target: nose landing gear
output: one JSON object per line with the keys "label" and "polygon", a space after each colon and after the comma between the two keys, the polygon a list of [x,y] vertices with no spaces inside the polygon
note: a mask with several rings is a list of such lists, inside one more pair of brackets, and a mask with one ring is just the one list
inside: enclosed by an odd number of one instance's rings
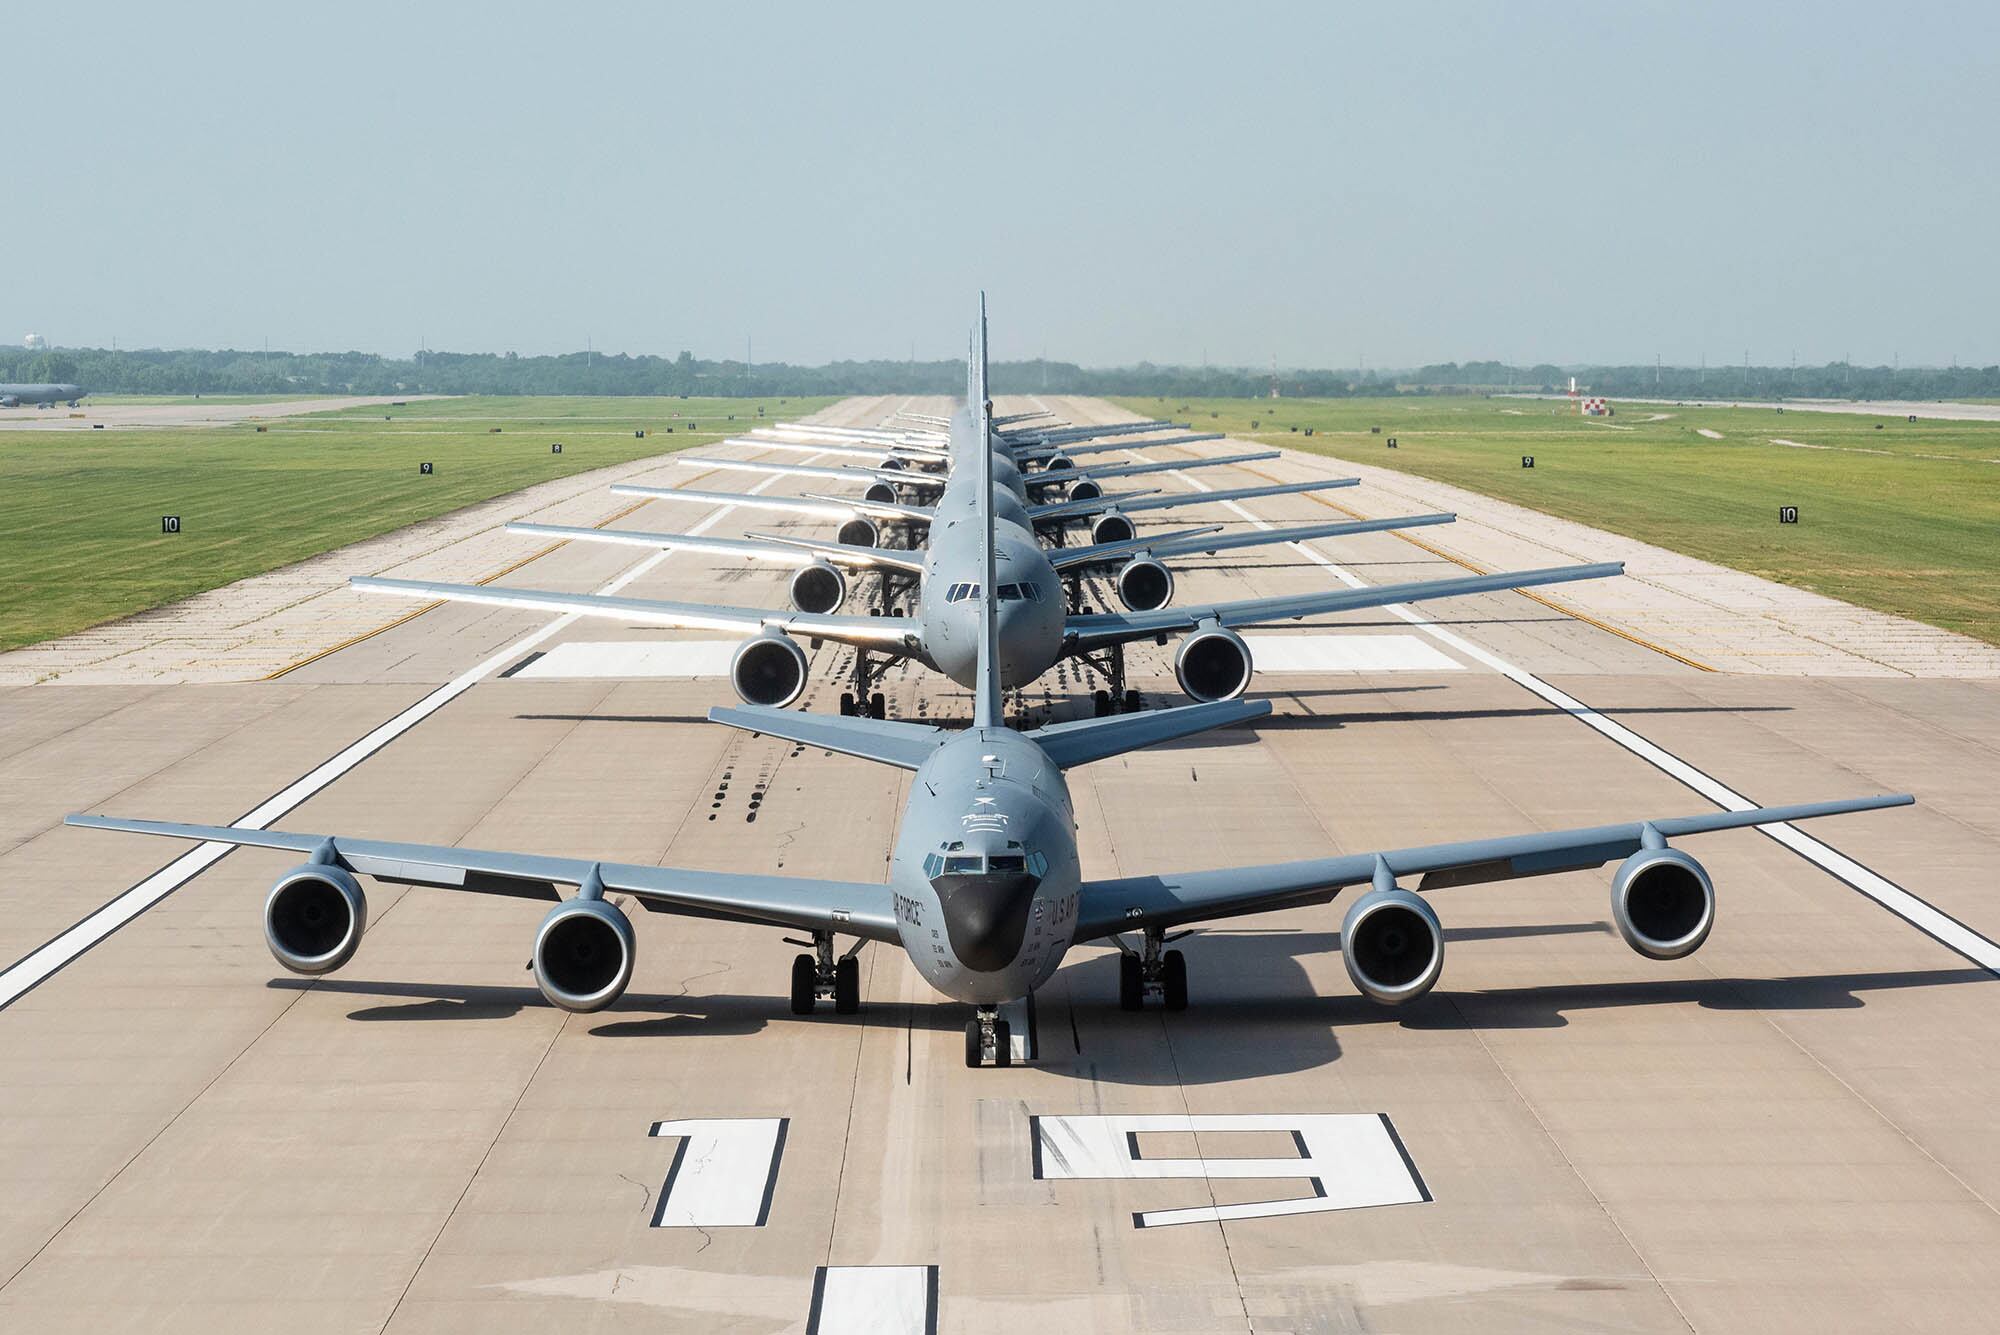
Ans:
{"label": "nose landing gear", "polygon": [[977,1008],[975,1018],[967,1022],[965,1033],[966,1044],[965,1057],[967,1068],[983,1067],[989,1059],[995,1067],[1007,1067],[1012,1064],[1010,1023],[998,1017],[998,1007],[982,1006]]}

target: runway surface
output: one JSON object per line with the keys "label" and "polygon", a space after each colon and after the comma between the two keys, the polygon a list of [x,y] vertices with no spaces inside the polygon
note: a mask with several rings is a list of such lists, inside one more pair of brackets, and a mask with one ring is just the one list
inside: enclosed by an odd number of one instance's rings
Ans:
{"label": "runway surface", "polygon": [[[934,997],[895,951],[864,950],[862,1015],[792,1017],[783,994],[793,948],[765,929],[646,915],[632,991],[608,1013],[575,1017],[545,1006],[525,970],[536,905],[370,884],[370,933],[350,966],[316,982],[284,975],[263,946],[258,909],[285,856],[244,851],[195,867],[185,846],[59,826],[74,809],[276,827],[857,880],[881,877],[908,775],[701,722],[729,693],[702,635],[456,605],[423,612],[267,681],[0,685],[0,1186],[0,1328],[38,1331],[1055,1330],[1213,1331],[1848,1330],[1979,1328],[2000,1296],[2000,1060],[1992,873],[2000,845],[2000,679],[1704,670],[1743,627],[1723,602],[1670,646],[1576,586],[1358,614],[1280,636],[1254,689],[1277,706],[1266,722],[1073,771],[1086,876],[1206,867],[1765,803],[1908,789],[1919,806],[1688,842],[1718,883],[1719,927],[1697,956],[1661,965],[1627,951],[1610,927],[1601,873],[1435,891],[1449,946],[1439,990],[1398,1012],[1359,999],[1337,955],[1341,904],[1241,920],[1187,940],[1193,1007],[1182,1015],[1120,1013],[1112,951],[1082,948],[1035,1000],[1033,1059],[1004,1071],[962,1066],[961,1010]],[[1438,552],[1383,534],[1183,564],[1181,598],[1235,597],[1463,573]],[[503,576],[516,585],[779,606],[779,572],[569,543]],[[885,686],[892,718],[964,719],[966,695],[912,666]],[[647,505],[613,521],[623,527],[728,533],[785,523],[680,503]],[[1297,523],[1330,515],[1298,496],[1179,513],[1176,521]],[[1014,702],[1029,717],[1078,713],[1094,684],[1069,667]],[[1148,706],[1177,702],[1168,648],[1132,658]],[[846,654],[819,649],[805,708],[831,710]],[[847,401],[824,420],[867,423],[910,401]],[[1369,485],[1333,495],[1367,514],[1409,509]],[[446,549],[390,572],[452,575]],[[1104,404],[1056,401],[1066,418],[1109,420]],[[1233,467],[1197,475],[1213,487],[1259,481]],[[1340,470],[1292,455],[1259,471]]]}
{"label": "runway surface", "polygon": [[99,402],[86,398],[78,409],[59,404],[48,408],[30,407],[6,410],[0,416],[0,429],[65,430],[214,426],[373,406],[394,406],[451,396],[413,394],[398,396],[347,396],[270,400],[240,403],[202,401],[166,404]]}

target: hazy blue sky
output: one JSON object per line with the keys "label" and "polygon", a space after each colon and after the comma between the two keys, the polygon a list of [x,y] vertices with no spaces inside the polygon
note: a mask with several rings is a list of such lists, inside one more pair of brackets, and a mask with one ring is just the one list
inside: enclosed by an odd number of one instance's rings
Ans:
{"label": "hazy blue sky", "polygon": [[330,349],[610,350],[731,356],[797,361],[956,353],[976,289],[990,290],[998,356],[1332,366],[1468,359],[1716,361],[2000,361],[2000,5],[1848,4],[896,5],[166,5],[153,2],[35,10],[31,43],[9,36],[6,207],[0,211],[0,339],[35,330],[60,343]]}

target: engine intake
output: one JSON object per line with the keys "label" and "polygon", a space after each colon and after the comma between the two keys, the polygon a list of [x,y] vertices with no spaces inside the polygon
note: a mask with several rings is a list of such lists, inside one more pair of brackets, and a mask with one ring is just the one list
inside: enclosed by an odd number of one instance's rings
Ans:
{"label": "engine intake", "polygon": [[873,547],[878,545],[880,533],[874,521],[864,516],[858,516],[842,522],[836,533],[837,541],[845,545],[861,547]]}
{"label": "engine intake", "polygon": [[1246,690],[1252,676],[1253,664],[1250,649],[1240,635],[1211,622],[1183,640],[1175,660],[1175,674],[1183,691],[1198,702],[1235,699]]}
{"label": "engine intake", "polygon": [[1643,849],[1624,861],[1613,876],[1611,893],[1613,918],[1621,935],[1634,951],[1657,960],[1681,959],[1700,948],[1713,926],[1715,906],[1713,884],[1699,861],[1675,848]]}
{"label": "engine intake", "polygon": [[840,570],[826,561],[816,561],[797,570],[790,583],[790,596],[795,607],[800,611],[817,614],[831,614],[843,604],[847,589],[846,578]]}
{"label": "engine intake", "polygon": [[1077,466],[1069,456],[1058,453],[1049,457],[1043,465],[1045,471],[1072,470]]}
{"label": "engine intake", "polygon": [[897,492],[893,484],[877,479],[864,490],[864,500],[880,504],[891,504],[899,502]]}
{"label": "engine intake", "polygon": [[300,974],[320,975],[341,967],[353,956],[365,928],[366,898],[356,878],[342,867],[310,863],[285,873],[268,894],[263,915],[267,942],[276,960],[287,969]]}
{"label": "engine intake", "polygon": [[1103,495],[1103,486],[1095,480],[1085,477],[1068,484],[1066,496],[1069,501],[1094,501]]}
{"label": "engine intake", "polygon": [[1116,578],[1117,591],[1121,600],[1128,609],[1134,611],[1153,611],[1165,606],[1171,601],[1174,589],[1174,579],[1170,569],[1152,557],[1140,557],[1129,561],[1119,572]]}
{"label": "engine intake", "polygon": [[1129,518],[1117,510],[1111,510],[1098,517],[1092,524],[1091,533],[1093,543],[1112,543],[1129,541],[1136,536],[1136,527]]}
{"label": "engine intake", "polygon": [[803,693],[809,668],[804,652],[789,638],[776,630],[768,630],[744,642],[733,657],[730,670],[731,683],[741,699],[750,704],[778,707],[790,706]]}
{"label": "engine intake", "polygon": [[1440,924],[1429,904],[1411,891],[1399,888],[1370,890],[1351,906],[1343,919],[1341,944],[1345,967],[1356,987],[1373,1001],[1385,1004],[1400,1004],[1422,996],[1437,982],[1442,966],[1443,942]]}
{"label": "engine intake", "polygon": [[533,970],[539,989],[551,1003],[566,1010],[586,1013],[603,1009],[617,1000],[629,983],[635,959],[635,937],[628,918],[615,905],[598,898],[574,898],[556,907],[546,916],[536,934],[532,958]]}

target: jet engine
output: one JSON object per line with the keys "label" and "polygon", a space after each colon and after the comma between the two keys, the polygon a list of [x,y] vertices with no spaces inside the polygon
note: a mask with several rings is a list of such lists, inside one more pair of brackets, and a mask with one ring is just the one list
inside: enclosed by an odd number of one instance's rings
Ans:
{"label": "jet engine", "polygon": [[344,868],[329,864],[305,864],[284,874],[268,894],[263,915],[267,943],[277,961],[292,972],[310,975],[325,974],[345,964],[353,956],[365,928],[366,898],[356,878]]}
{"label": "jet engine", "polygon": [[1116,586],[1120,599],[1130,611],[1153,611],[1165,606],[1171,601],[1174,589],[1174,576],[1165,565],[1150,556],[1141,556],[1126,563],[1116,575]]}
{"label": "jet engine", "polygon": [[891,456],[880,461],[877,467],[883,470],[894,471],[904,470],[908,466],[904,460],[897,456]]}
{"label": "jet engine", "polygon": [[841,544],[862,547],[873,547],[878,545],[880,535],[878,527],[874,521],[864,516],[857,516],[843,522],[837,530],[836,538]]}
{"label": "jet engine", "polygon": [[1089,501],[1098,499],[1103,493],[1103,486],[1096,481],[1086,477],[1069,484],[1066,496],[1069,501]]}
{"label": "jet engine", "polygon": [[532,956],[532,968],[539,988],[552,1004],[575,1013],[602,1010],[617,1000],[631,979],[635,956],[635,937],[627,916],[616,906],[600,898],[578,896],[556,907],[545,917],[536,934]]}
{"label": "jet engine", "polygon": [[1104,513],[1093,522],[1091,530],[1092,541],[1099,544],[1130,541],[1136,534],[1136,528],[1127,516],[1114,509]]}
{"label": "jet engine", "polygon": [[842,605],[847,591],[846,577],[838,568],[825,561],[816,561],[799,569],[790,580],[790,594],[793,604],[799,611],[817,614],[832,613]]}
{"label": "jet engine", "polygon": [[898,495],[893,484],[879,479],[870,484],[863,493],[865,501],[881,504],[892,504],[898,502]]}
{"label": "jet engine", "polygon": [[741,699],[750,704],[778,707],[788,706],[799,698],[806,684],[808,665],[804,652],[790,638],[775,630],[768,629],[744,642],[733,656],[730,669],[731,684]]}
{"label": "jet engine", "polygon": [[1703,866],[1689,854],[1669,848],[1640,849],[1622,863],[1613,877],[1611,892],[1613,918],[1621,935],[1634,951],[1654,959],[1673,960],[1691,954],[1703,944],[1713,925],[1715,907],[1714,888]]}
{"label": "jet engine", "polygon": [[1253,665],[1250,649],[1240,635],[1213,622],[1207,622],[1184,640],[1175,658],[1175,674],[1183,691],[1198,702],[1233,699],[1242,694],[1251,680]]}
{"label": "jet engine", "polygon": [[1352,981],[1362,993],[1378,1003],[1397,1005],[1421,996],[1430,990],[1441,974],[1443,947],[1442,930],[1434,911],[1419,895],[1401,888],[1371,890],[1354,903],[1343,918],[1341,944],[1344,963]]}
{"label": "jet engine", "polygon": [[1048,458],[1043,465],[1044,471],[1071,470],[1076,466],[1073,460],[1068,456],[1058,453]]}

